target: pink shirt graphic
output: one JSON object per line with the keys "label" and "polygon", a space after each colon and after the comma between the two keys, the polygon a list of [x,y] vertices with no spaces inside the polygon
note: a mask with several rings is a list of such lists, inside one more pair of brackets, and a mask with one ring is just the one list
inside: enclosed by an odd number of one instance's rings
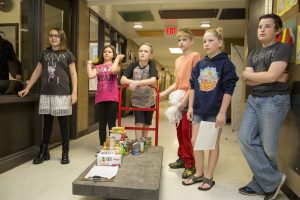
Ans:
{"label": "pink shirt graphic", "polygon": [[112,74],[111,71],[112,63],[108,64],[101,64],[96,66],[97,74],[97,82],[98,80],[97,87],[97,91],[95,97],[95,104],[96,104],[103,101],[113,101],[118,102],[118,91],[117,78],[117,74]]}

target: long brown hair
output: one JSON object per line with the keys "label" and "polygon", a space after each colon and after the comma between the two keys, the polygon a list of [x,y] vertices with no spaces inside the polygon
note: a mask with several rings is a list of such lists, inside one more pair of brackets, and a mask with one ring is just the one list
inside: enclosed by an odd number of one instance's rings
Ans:
{"label": "long brown hair", "polygon": [[[59,50],[64,51],[66,51],[68,48],[67,42],[67,38],[65,33],[64,30],[60,29],[62,28],[56,27],[54,28],[52,28],[49,32],[49,34],[52,30],[56,30],[57,31],[60,38]],[[51,45],[47,48],[51,49]]]}
{"label": "long brown hair", "polygon": [[104,46],[100,53],[100,58],[98,62],[96,63],[94,63],[94,65],[103,64],[104,62],[103,54],[105,49],[107,48],[111,48],[113,52],[113,56],[112,61],[113,63],[117,55],[116,51],[114,46],[110,44],[108,44]]}

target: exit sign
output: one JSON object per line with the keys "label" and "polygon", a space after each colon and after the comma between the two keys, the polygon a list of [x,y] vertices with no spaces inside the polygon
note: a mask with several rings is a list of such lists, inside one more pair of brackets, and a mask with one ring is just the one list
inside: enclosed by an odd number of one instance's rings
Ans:
{"label": "exit sign", "polygon": [[165,35],[168,36],[172,36],[177,34],[177,27],[173,26],[169,26],[165,27]]}

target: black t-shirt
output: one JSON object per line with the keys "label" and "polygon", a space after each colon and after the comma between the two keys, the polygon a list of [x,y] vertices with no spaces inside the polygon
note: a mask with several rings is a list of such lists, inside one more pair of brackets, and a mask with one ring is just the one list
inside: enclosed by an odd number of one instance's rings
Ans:
{"label": "black t-shirt", "polygon": [[[255,72],[263,72],[268,71],[269,68],[272,62],[281,61],[285,61],[289,63],[291,52],[291,47],[287,44],[277,42],[277,43],[267,47],[257,49],[251,52],[248,57],[248,66],[253,68]],[[253,96],[264,97],[279,95],[288,94],[289,92],[288,87],[288,83],[278,82],[275,82],[271,83],[265,83],[254,86],[252,93]]]}
{"label": "black t-shirt", "polygon": [[46,95],[69,95],[71,94],[70,83],[69,68],[69,64],[70,64],[76,61],[72,53],[68,50],[64,51],[47,49],[45,50],[44,50],[39,60],[39,61],[42,65],[43,70],[42,73],[42,81],[41,94]]}

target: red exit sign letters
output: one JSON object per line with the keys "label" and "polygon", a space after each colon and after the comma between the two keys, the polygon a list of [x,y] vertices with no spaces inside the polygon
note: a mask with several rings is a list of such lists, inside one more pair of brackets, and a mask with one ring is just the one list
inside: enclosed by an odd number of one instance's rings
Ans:
{"label": "red exit sign letters", "polygon": [[172,26],[169,26],[165,27],[165,34],[168,36],[172,36],[177,34],[177,27]]}

